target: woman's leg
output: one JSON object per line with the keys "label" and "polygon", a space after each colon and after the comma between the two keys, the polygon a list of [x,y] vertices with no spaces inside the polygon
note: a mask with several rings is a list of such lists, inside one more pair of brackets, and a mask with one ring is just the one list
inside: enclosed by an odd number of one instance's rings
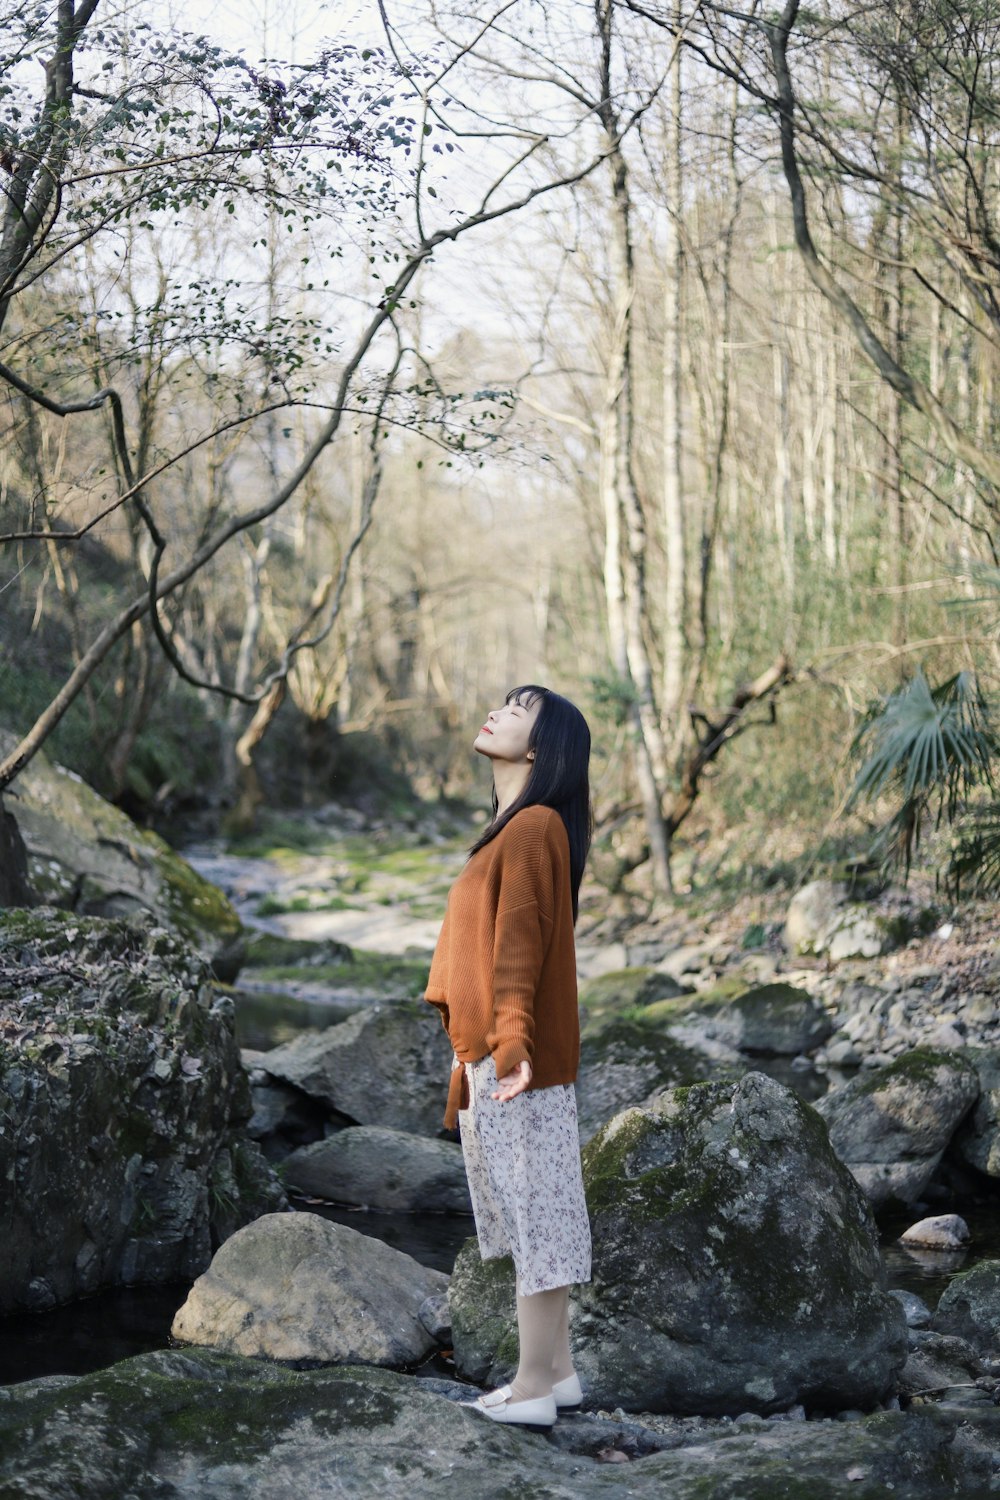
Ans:
{"label": "woman's leg", "polygon": [[564,1380],[574,1373],[574,1366],[569,1344],[568,1323],[568,1308],[570,1287],[567,1285],[558,1289],[563,1295],[561,1317],[552,1364],[552,1378],[554,1383]]}
{"label": "woman's leg", "polygon": [[[512,1386],[511,1401],[516,1402],[549,1395],[555,1380],[564,1376],[553,1374],[557,1361],[563,1358],[560,1347],[568,1299],[569,1286],[562,1286],[527,1296],[517,1293],[517,1304],[519,1339],[519,1365]],[[572,1364],[565,1373],[571,1373]]]}

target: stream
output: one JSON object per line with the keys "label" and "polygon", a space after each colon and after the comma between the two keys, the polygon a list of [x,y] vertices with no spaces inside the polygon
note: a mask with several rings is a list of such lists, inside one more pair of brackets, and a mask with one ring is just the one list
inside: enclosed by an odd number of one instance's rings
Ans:
{"label": "stream", "polygon": [[[117,1288],[41,1313],[24,1313],[0,1319],[0,1385],[46,1376],[84,1374],[136,1354],[171,1346],[170,1326],[189,1289],[189,1282],[166,1286]],[[201,845],[180,851],[199,872],[224,888],[247,926],[289,937],[339,941],[387,954],[429,957],[441,918],[411,910],[405,896],[391,906],[383,898],[339,910],[294,911],[264,916],[257,910],[266,897],[273,907],[279,894],[329,876],[330,861],[305,859],[291,875],[266,858],[227,856],[218,845]],[[970,1227],[971,1248],[954,1254],[909,1251],[898,1244],[898,1236],[918,1216],[911,1211],[878,1216],[888,1286],[916,1293],[933,1309],[952,1276],[984,1259],[1000,1256],[1000,1204],[995,1195],[966,1202],[949,1202],[927,1211],[960,1213]],[[301,981],[283,987],[242,975],[234,994],[239,1045],[265,1051],[305,1028],[331,1025],[358,1007],[343,995],[309,981],[307,968]],[[293,1199],[293,1206],[379,1238],[426,1265],[450,1273],[462,1242],[476,1231],[471,1214],[390,1214]],[[824,1074],[790,1068],[788,1059],[762,1058],[754,1065],[812,1102],[827,1089]],[[414,1373],[454,1376],[453,1365],[436,1353]],[[441,861],[448,884],[453,876],[446,853]]]}

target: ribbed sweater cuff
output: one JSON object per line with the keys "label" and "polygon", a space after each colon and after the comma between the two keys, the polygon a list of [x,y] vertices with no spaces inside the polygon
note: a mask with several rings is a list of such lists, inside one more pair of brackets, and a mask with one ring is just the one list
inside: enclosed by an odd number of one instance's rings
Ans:
{"label": "ribbed sweater cuff", "polygon": [[497,1079],[501,1078],[514,1069],[521,1060],[531,1061],[531,1056],[529,1050],[523,1042],[513,1038],[499,1043],[492,1053]]}

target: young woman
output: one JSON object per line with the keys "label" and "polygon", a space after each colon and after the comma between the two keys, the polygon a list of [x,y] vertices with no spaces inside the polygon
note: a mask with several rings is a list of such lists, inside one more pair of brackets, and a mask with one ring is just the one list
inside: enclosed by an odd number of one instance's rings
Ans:
{"label": "young woman", "polygon": [[459,1128],[482,1259],[512,1254],[516,1273],[519,1361],[514,1381],[467,1404],[495,1421],[549,1428],[561,1408],[578,1408],[583,1398],[567,1341],[569,1285],[591,1280],[591,1234],[582,1182],[575,1090],[580,1048],[574,936],[579,888],[592,834],[589,783],[590,731],[581,712],[565,698],[541,686],[514,688],[503,707],[490,711],[473,747],[493,763],[493,817],[451,891],[424,998],[439,1009],[454,1052],[445,1126]]}

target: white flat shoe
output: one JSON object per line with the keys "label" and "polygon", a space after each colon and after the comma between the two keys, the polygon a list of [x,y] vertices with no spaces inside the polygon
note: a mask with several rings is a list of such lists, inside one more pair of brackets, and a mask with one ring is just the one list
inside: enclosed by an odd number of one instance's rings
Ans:
{"label": "white flat shoe", "polygon": [[460,1402],[496,1422],[521,1425],[541,1429],[549,1429],[556,1420],[557,1412],[556,1400],[553,1395],[516,1402],[511,1401],[512,1389],[510,1385],[505,1385],[470,1402]]}
{"label": "white flat shoe", "polygon": [[572,1375],[554,1384],[552,1393],[558,1410],[577,1410],[581,1407],[583,1395],[582,1387],[575,1371]]}

